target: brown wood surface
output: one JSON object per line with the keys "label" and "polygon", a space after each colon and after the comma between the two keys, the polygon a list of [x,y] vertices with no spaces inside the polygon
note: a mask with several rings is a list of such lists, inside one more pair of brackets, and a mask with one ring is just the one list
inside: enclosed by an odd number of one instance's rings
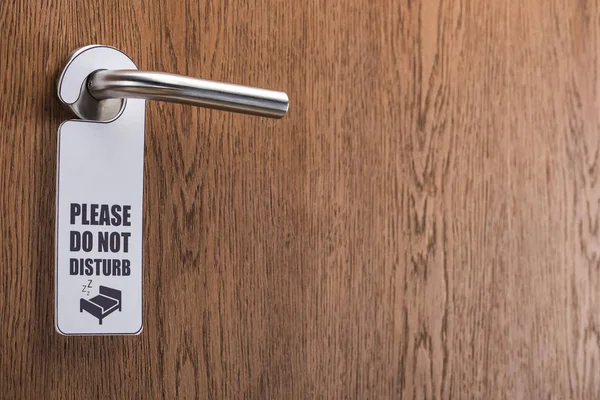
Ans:
{"label": "brown wood surface", "polygon": [[[216,1],[7,0],[0,3],[0,399],[165,398],[599,398],[600,388],[600,5],[594,0],[464,1],[460,0]],[[54,331],[54,232],[56,133],[60,123],[71,116],[58,105],[54,79],[69,52],[92,42],[113,45],[128,53],[139,67],[288,91],[291,101],[290,115],[279,121],[163,103],[148,103],[146,135],[144,261],[144,330],[139,337],[62,337]]]}

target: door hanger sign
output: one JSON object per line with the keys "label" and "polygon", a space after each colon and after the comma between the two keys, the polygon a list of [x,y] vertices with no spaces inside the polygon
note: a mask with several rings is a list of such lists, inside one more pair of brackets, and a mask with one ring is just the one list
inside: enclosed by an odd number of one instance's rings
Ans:
{"label": "door hanger sign", "polygon": [[[58,130],[56,226],[55,320],[56,331],[65,335],[138,335],[142,329],[142,215],[145,99],[120,100],[120,110],[111,121],[70,120],[63,123]],[[67,104],[85,104],[81,97],[88,96],[86,85],[88,75],[98,70],[136,70],[136,66],[128,56],[116,49],[104,46],[88,46],[73,54],[58,80],[58,94],[61,101]]]}

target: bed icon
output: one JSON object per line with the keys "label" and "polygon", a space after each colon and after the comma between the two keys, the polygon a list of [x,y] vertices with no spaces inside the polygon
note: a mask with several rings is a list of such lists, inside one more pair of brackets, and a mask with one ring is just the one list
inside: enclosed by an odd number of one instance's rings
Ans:
{"label": "bed icon", "polygon": [[122,299],[120,290],[115,289],[104,286],[99,286],[99,294],[96,296],[88,300],[83,298],[80,299],[80,312],[83,312],[84,310],[98,319],[101,326],[104,318],[116,310],[122,311]]}

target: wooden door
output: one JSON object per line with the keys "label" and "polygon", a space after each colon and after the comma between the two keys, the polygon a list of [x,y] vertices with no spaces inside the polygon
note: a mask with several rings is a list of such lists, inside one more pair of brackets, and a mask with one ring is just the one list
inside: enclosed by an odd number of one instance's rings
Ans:
{"label": "wooden door", "polygon": [[[7,399],[132,398],[597,398],[600,394],[600,184],[600,9],[597,1],[532,0],[527,2],[402,0],[285,1],[281,0],[213,1],[12,0],[0,5],[0,395]],[[280,121],[149,101],[147,109],[144,207],[144,331],[137,337],[62,337],[54,331],[54,241],[57,127],[72,116],[59,106],[54,81],[67,55],[76,48],[95,43],[117,46],[143,68],[287,91],[291,101],[290,114]]]}

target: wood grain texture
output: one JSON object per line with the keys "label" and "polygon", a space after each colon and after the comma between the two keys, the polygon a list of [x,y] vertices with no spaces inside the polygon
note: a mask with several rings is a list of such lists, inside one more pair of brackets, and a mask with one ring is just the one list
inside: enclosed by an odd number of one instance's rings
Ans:
{"label": "wood grain texture", "polygon": [[[597,1],[548,0],[472,2],[460,0],[210,1],[14,0],[0,3],[0,254],[0,398],[133,398],[600,398],[600,76],[600,9]],[[59,106],[53,81],[70,51],[91,43],[114,44],[144,68],[288,91],[291,101],[290,115],[278,121],[162,103],[148,103],[146,135],[144,261],[144,330],[139,337],[66,338],[54,333],[54,230],[56,135],[59,124],[70,116]]]}

